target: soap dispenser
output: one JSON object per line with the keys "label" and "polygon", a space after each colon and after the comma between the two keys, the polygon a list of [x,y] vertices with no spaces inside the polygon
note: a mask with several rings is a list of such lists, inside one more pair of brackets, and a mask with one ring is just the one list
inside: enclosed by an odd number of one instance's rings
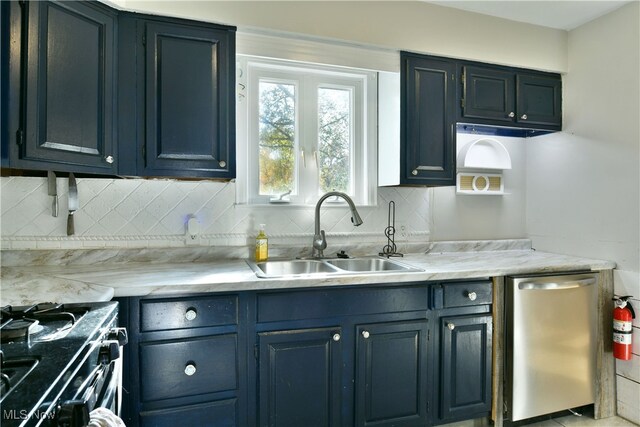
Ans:
{"label": "soap dispenser", "polygon": [[255,257],[255,262],[262,262],[267,261],[268,257],[268,240],[267,236],[265,232],[265,224],[260,224],[260,229],[259,233],[256,238]]}

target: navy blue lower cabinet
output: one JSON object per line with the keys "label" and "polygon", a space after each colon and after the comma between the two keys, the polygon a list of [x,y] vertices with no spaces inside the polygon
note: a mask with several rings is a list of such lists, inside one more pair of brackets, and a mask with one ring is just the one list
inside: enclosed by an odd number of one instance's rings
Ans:
{"label": "navy blue lower cabinet", "polygon": [[341,406],[341,361],[342,347],[341,328],[328,328],[289,330],[258,333],[259,360],[258,364],[259,376],[259,426],[282,427],[302,426],[309,427],[321,427],[336,426],[340,424]]}
{"label": "navy blue lower cabinet", "polygon": [[180,425],[226,427],[247,425],[246,388],[247,340],[244,316],[238,315],[246,311],[245,296],[240,294],[192,294],[187,296],[167,298],[120,298],[120,323],[129,330],[129,343],[125,348],[124,385],[124,408],[122,416],[128,427],[143,426],[164,427]]}
{"label": "navy blue lower cabinet", "polygon": [[441,376],[442,380],[441,389],[441,419],[446,420],[454,420],[463,417],[469,418],[475,414],[486,415],[491,409],[492,318],[491,314],[471,315],[444,317],[440,319],[441,335]]}
{"label": "navy blue lower cabinet", "polygon": [[428,399],[427,376],[427,344],[428,324],[426,320],[357,325],[355,392],[356,396],[355,423],[356,427],[373,426],[424,426],[427,422],[427,403]]}
{"label": "navy blue lower cabinet", "polygon": [[203,427],[207,426],[216,427],[234,427],[238,425],[236,416],[237,410],[237,399],[226,400],[194,405],[143,412],[140,414],[141,426],[146,427],[167,427],[184,426]]}

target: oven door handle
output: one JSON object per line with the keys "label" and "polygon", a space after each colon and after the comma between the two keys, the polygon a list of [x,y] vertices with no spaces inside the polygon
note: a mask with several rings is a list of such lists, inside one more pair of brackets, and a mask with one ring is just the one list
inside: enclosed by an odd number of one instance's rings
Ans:
{"label": "oven door handle", "polygon": [[110,371],[112,367],[111,363],[106,365],[101,365],[96,369],[88,388],[82,393],[82,399],[86,404],[90,413],[95,408],[99,397],[104,387],[104,385],[110,375]]}

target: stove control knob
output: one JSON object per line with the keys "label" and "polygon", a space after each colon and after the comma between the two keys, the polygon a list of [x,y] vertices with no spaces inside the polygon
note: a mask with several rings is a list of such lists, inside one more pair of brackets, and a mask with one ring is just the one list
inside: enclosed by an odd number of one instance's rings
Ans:
{"label": "stove control knob", "polygon": [[122,327],[115,327],[117,328],[112,328],[109,332],[107,339],[109,340],[113,340],[118,341],[119,345],[122,346],[126,345],[128,342],[128,336],[126,328]]}
{"label": "stove control knob", "polygon": [[88,407],[86,402],[82,400],[69,400],[61,403],[57,414],[57,425],[72,427],[88,426],[90,420]]}
{"label": "stove control knob", "polygon": [[119,358],[120,358],[120,346],[118,342],[114,340],[110,341],[104,341],[101,346],[98,357],[98,363],[106,365]]}

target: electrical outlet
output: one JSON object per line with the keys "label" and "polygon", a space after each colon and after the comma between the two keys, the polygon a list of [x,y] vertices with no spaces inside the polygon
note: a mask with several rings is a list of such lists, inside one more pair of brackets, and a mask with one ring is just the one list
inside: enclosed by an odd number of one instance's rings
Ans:
{"label": "electrical outlet", "polygon": [[185,231],[185,246],[198,245],[201,243],[200,232],[200,226],[199,222],[195,216],[191,215],[188,218]]}
{"label": "electrical outlet", "polygon": [[399,221],[397,223],[396,221],[395,231],[395,235],[396,241],[406,242],[408,239],[408,227],[405,222]]}

